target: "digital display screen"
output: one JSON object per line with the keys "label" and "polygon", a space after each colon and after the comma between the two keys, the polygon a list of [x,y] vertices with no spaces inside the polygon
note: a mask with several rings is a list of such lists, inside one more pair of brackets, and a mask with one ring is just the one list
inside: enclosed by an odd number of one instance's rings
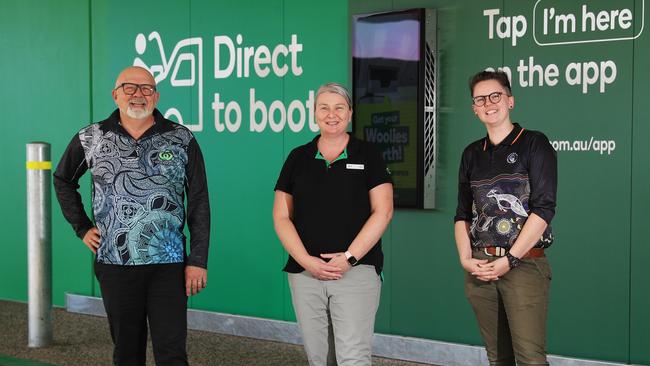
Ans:
{"label": "digital display screen", "polygon": [[421,12],[417,9],[409,11],[353,16],[353,82],[354,116],[353,130],[356,137],[373,143],[380,149],[393,177],[395,205],[399,207],[416,207],[418,203],[418,158],[418,91],[420,87],[421,51],[420,31],[421,27]]}

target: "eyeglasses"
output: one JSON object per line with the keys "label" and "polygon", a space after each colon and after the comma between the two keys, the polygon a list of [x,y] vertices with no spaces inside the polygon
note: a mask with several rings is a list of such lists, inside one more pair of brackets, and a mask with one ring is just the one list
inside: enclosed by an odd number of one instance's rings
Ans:
{"label": "eyeglasses", "polygon": [[502,92],[493,92],[488,95],[484,95],[476,96],[472,98],[473,105],[477,106],[478,107],[484,106],[488,98],[491,103],[495,104],[500,102],[501,98],[504,93]]}
{"label": "eyeglasses", "polygon": [[134,95],[139,88],[143,96],[149,96],[153,95],[156,91],[155,85],[145,84],[126,83],[122,83],[115,88],[115,90],[122,88],[123,92],[127,95]]}

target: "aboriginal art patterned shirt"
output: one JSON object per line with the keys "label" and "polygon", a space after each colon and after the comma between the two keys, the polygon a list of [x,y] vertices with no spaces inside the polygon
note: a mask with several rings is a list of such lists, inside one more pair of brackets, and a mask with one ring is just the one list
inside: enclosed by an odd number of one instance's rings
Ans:
{"label": "aboriginal art patterned shirt", "polygon": [[555,212],[557,184],[557,164],[556,153],[546,136],[540,132],[525,130],[518,124],[514,124],[514,130],[500,143],[494,146],[487,136],[467,146],[463,153],[459,170],[458,203],[455,221],[470,221],[470,239],[473,247],[500,247],[511,248],[528,218],[533,212],[549,224],[547,228],[534,247],[548,248],[554,240],[550,224]]}
{"label": "aboriginal art patterned shirt", "polygon": [[[72,225],[78,237],[82,238],[91,227],[96,226],[102,236],[96,259],[99,263],[119,265],[143,265],[187,262],[187,264],[206,268],[208,251],[210,226],[210,210],[204,163],[200,148],[191,132],[185,127],[164,118],[158,110],[154,111],[155,124],[136,141],[119,123],[119,109],[107,119],[85,127],[74,136],[63,155],[54,174],[54,185],[64,216]],[[91,221],[85,212],[79,192],[79,179],[88,169],[92,174],[92,206],[95,223]],[[184,228],[186,213],[190,236],[190,255],[186,256]],[[184,203],[187,197],[187,211]]]}

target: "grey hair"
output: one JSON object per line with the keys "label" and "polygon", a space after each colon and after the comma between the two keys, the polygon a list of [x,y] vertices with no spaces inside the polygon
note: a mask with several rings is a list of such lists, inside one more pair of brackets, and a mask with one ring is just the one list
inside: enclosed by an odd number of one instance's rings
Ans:
{"label": "grey hair", "polygon": [[342,85],[338,83],[332,82],[321,85],[316,92],[315,100],[317,100],[319,95],[325,93],[333,93],[337,94],[341,96],[345,99],[347,103],[349,108],[352,109],[352,100],[351,95],[347,88]]}

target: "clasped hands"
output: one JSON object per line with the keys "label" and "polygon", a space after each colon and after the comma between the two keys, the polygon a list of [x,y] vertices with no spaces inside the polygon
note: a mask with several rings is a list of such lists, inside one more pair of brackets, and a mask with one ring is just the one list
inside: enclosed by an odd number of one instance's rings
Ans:
{"label": "clasped hands", "polygon": [[337,280],[342,278],[343,274],[348,271],[351,267],[344,253],[342,251],[337,253],[329,253],[321,254],[320,257],[310,256],[306,257],[301,264],[314,278],[321,280]]}
{"label": "clasped hands", "polygon": [[507,257],[502,257],[490,262],[486,259],[478,259],[474,258],[464,259],[461,262],[462,267],[469,273],[482,281],[488,282],[497,280],[502,276],[506,274],[510,269],[509,263]]}

